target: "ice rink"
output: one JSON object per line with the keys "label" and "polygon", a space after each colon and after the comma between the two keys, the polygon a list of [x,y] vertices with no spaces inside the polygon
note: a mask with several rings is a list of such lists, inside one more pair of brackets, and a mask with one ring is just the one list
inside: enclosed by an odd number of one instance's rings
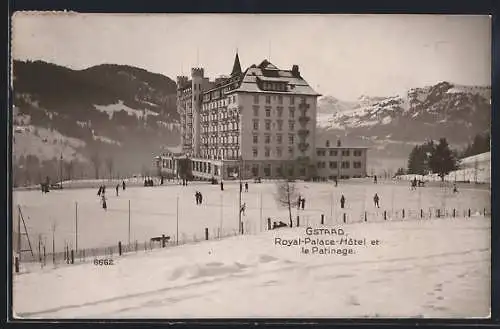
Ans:
{"label": "ice rink", "polygon": [[[130,241],[143,243],[153,237],[164,234],[172,237],[171,244],[179,231],[179,242],[204,239],[206,227],[210,238],[235,234],[238,228],[239,186],[237,181],[224,183],[224,191],[220,191],[220,186],[201,182],[192,182],[187,186],[171,183],[167,185],[150,187],[127,187],[125,191],[120,188],[118,197],[114,188],[109,185],[106,190],[108,211],[103,210],[95,188],[54,190],[44,195],[39,191],[14,191],[13,196],[13,230],[17,232],[18,206],[20,206],[32,245],[37,247],[39,238],[44,242],[48,250],[52,251],[52,229],[55,224],[54,234],[56,251],[61,251],[66,243],[74,249],[78,238],[78,249],[111,246],[116,246],[118,242],[127,243],[129,238],[129,201],[130,205]],[[490,189],[460,186],[458,193],[452,193],[452,188],[424,187],[411,191],[407,182],[380,181],[377,185],[370,180],[340,182],[337,187],[330,183],[296,182],[297,189],[306,201],[304,210],[293,209],[292,215],[295,221],[298,214],[302,225],[320,224],[321,213],[325,218],[325,225],[342,223],[345,215],[347,223],[362,222],[366,216],[367,222],[384,221],[383,214],[385,210],[387,220],[417,220],[420,215],[436,217],[436,210],[440,209],[442,215],[456,209],[456,216],[464,216],[470,208],[473,216],[490,210]],[[279,207],[276,201],[276,184],[272,182],[254,183],[249,181],[249,192],[242,192],[242,203],[247,204],[243,218],[245,234],[254,234],[267,230],[267,220],[289,222],[287,209]],[[203,205],[196,205],[194,194],[199,190],[203,195]],[[373,197],[376,192],[380,198],[380,208],[374,208]],[[340,209],[340,198],[343,194],[346,199],[346,209]],[[22,239],[23,246],[27,243]]]}

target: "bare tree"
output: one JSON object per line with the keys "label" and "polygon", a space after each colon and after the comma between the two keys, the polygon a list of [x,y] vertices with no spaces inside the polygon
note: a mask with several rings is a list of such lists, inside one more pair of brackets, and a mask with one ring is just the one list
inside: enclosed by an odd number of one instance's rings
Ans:
{"label": "bare tree", "polygon": [[284,208],[288,208],[289,218],[291,224],[292,221],[292,216],[291,209],[297,206],[298,202],[299,192],[294,182],[287,178],[285,178],[280,181],[276,183],[277,190],[276,199],[278,205]]}
{"label": "bare tree", "polygon": [[112,179],[112,175],[114,166],[114,162],[112,157],[108,157],[106,160],[106,166],[108,170],[110,179]]}
{"label": "bare tree", "polygon": [[91,156],[90,159],[93,165],[95,172],[95,178],[98,179],[99,179],[99,171],[101,164],[101,159],[98,152],[94,152]]}

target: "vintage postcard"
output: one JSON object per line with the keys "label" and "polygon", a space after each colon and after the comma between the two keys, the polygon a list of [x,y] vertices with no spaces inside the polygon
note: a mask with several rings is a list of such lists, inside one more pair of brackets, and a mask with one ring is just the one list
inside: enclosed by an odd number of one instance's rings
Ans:
{"label": "vintage postcard", "polygon": [[13,145],[12,258],[13,312],[16,319],[174,319],[217,318],[490,318],[491,266],[491,167],[490,144],[491,98],[491,20],[490,16],[398,15],[114,14],[17,12],[12,18],[12,141]]}

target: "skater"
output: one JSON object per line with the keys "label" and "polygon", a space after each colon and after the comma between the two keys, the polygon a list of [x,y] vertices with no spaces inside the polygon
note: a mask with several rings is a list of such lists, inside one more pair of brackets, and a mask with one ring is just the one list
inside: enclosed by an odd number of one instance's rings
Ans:
{"label": "skater", "polygon": [[245,182],[245,192],[248,192],[248,182]]}
{"label": "skater", "polygon": [[377,177],[378,176],[374,175],[374,184],[377,184]]}
{"label": "skater", "polygon": [[102,206],[105,211],[107,211],[107,206],[106,199],[104,194],[103,193],[101,198],[102,200]]}
{"label": "skater", "polygon": [[116,187],[116,196],[119,196],[119,184],[117,184]]}
{"label": "skater", "polygon": [[197,192],[199,193],[199,204],[201,205],[203,200],[203,196],[201,192]]}
{"label": "skater", "polygon": [[379,197],[377,193],[375,193],[374,198],[374,204],[377,208],[381,208],[379,206]]}
{"label": "skater", "polygon": [[220,184],[221,191],[224,191],[224,186],[222,180]]}
{"label": "skater", "polygon": [[299,210],[301,207],[302,201],[302,197],[299,195],[297,202],[297,209]]}
{"label": "skater", "polygon": [[453,188],[453,193],[458,193],[458,191],[456,183],[454,183]]}
{"label": "skater", "polygon": [[102,195],[105,195],[105,190],[106,188],[104,184],[102,187]]}
{"label": "skater", "polygon": [[245,203],[241,206],[240,210],[240,214],[241,213],[245,216],[246,203]]}
{"label": "skater", "polygon": [[305,207],[305,198],[302,198],[301,203],[301,207],[303,211]]}
{"label": "skater", "polygon": [[125,182],[123,179],[122,184],[122,189],[125,190],[126,188]]}
{"label": "skater", "polygon": [[339,186],[338,185],[338,181],[336,176],[335,178],[335,187]]}
{"label": "skater", "polygon": [[163,185],[164,184],[164,180],[163,176],[161,176],[160,185]]}
{"label": "skater", "polygon": [[98,187],[100,188],[99,189],[97,193],[98,196],[101,196],[102,192],[102,185]]}
{"label": "skater", "polygon": [[199,191],[196,191],[195,196],[196,203],[198,206],[200,202],[200,198]]}
{"label": "skater", "polygon": [[344,209],[346,199],[345,198],[343,194],[342,195],[340,200],[341,208]]}

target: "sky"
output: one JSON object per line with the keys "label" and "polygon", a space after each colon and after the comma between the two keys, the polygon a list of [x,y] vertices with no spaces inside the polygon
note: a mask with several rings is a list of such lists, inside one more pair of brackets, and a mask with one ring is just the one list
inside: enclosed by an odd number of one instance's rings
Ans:
{"label": "sky", "polygon": [[320,94],[333,96],[342,100],[354,100],[361,96],[389,96],[404,93],[410,88],[421,87],[443,81],[467,85],[491,85],[491,20],[489,16],[393,15],[282,15],[256,14],[139,14],[15,13],[12,24],[12,55],[15,60],[42,60],[76,69],[81,69],[105,63],[131,65],[174,78],[179,75],[189,73],[191,67],[203,67],[210,78],[230,74],[237,50],[243,69],[267,59],[282,69],[291,69],[292,65],[297,64],[303,77]]}

